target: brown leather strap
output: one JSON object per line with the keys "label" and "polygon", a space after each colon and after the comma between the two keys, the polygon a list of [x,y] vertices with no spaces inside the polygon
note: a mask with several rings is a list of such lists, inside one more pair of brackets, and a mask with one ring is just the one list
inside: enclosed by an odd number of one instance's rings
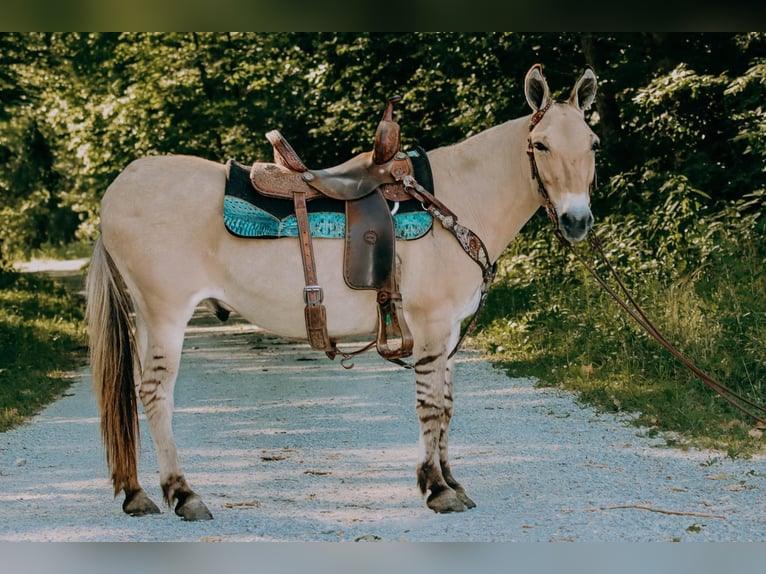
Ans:
{"label": "brown leather strap", "polygon": [[307,201],[317,198],[324,197],[322,193],[308,186],[303,176],[309,172],[299,173],[284,165],[273,163],[256,162],[251,166],[250,177],[252,185],[259,194],[264,196],[288,200],[292,199],[294,191],[303,190],[306,194]]}
{"label": "brown leather strap", "polygon": [[[414,339],[405,320],[402,305],[402,296],[396,289],[395,278],[392,278],[392,290],[380,289],[377,294],[378,312],[378,328],[376,338],[376,345],[378,353],[384,358],[402,366],[410,366],[400,360],[411,356],[414,344]],[[388,337],[389,329],[394,336],[399,338],[399,346],[391,346]]]}
{"label": "brown leather strap", "polygon": [[618,291],[612,288],[589,261],[565,238],[560,230],[556,229],[555,234],[564,247],[568,248],[577,258],[594,278],[623,309],[662,346],[695,374],[702,382],[735,408],[748,415],[761,424],[766,424],[766,406],[757,403],[745,396],[722,384],[705,372],[679,351],[663,336],[649,319],[618,275],[605,253],[600,239],[592,230],[589,236],[591,246],[599,256],[625,298],[621,297]]}
{"label": "brown leather strap", "polygon": [[483,281],[480,290],[480,300],[477,308],[468,325],[461,331],[458,341],[448,356],[449,360],[455,355],[467,336],[475,329],[480,314],[486,301],[490,286],[494,279],[497,271],[497,263],[490,260],[487,248],[479,236],[469,229],[458,223],[456,215],[411,176],[405,176],[402,180],[405,191],[421,202],[422,206],[436,219],[441,223],[443,227],[453,235],[466,253],[481,269]]}
{"label": "brown leather strap", "polygon": [[273,147],[275,152],[275,162],[289,168],[294,171],[303,172],[309,171],[308,169],[291,146],[278,130],[271,130],[266,135],[266,137]]}
{"label": "brown leather strap", "polygon": [[323,304],[323,291],[318,282],[306,202],[306,194],[302,191],[295,191],[293,195],[305,281],[304,298],[306,305],[304,314],[306,323],[308,340],[312,348],[325,351],[334,357],[335,351],[335,346],[330,340],[327,329],[326,316],[326,310]]}
{"label": "brown leather strap", "polygon": [[456,238],[466,253],[480,268],[485,282],[492,283],[496,269],[495,265],[490,259],[488,251],[482,240],[471,230],[459,224],[457,215],[448,208],[432,194],[422,186],[411,176],[405,176],[402,180],[405,190],[422,204],[425,210],[441,223],[443,227]]}

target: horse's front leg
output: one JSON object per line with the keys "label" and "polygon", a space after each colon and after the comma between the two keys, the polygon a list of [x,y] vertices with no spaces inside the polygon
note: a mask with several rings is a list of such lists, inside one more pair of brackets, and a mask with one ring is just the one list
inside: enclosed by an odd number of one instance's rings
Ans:
{"label": "horse's front leg", "polygon": [[451,475],[447,458],[447,431],[452,410],[452,399],[451,384],[447,386],[447,357],[446,342],[449,338],[443,338],[440,343],[427,344],[418,348],[415,355],[416,393],[416,409],[420,424],[420,435],[421,459],[417,469],[418,483],[423,494],[428,494],[427,506],[436,512],[453,512],[466,510],[465,494],[459,495],[453,485],[463,490]]}
{"label": "horse's front leg", "polygon": [[440,463],[442,474],[447,484],[454,490],[458,497],[467,508],[474,508],[476,505],[466,493],[462,485],[456,480],[452,474],[449,461],[448,448],[448,442],[449,428],[453,412],[454,399],[453,397],[455,366],[455,356],[447,361],[445,372],[444,397],[444,413],[442,419],[440,440],[439,445]]}

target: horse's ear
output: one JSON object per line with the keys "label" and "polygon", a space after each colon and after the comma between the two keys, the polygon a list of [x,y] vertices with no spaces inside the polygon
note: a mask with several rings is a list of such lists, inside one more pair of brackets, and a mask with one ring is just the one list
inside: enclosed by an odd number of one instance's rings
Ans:
{"label": "horse's ear", "polygon": [[547,83],[542,74],[542,66],[536,63],[528,72],[525,78],[525,95],[528,103],[533,110],[537,111],[545,107],[548,103],[550,99],[550,91]]}
{"label": "horse's ear", "polygon": [[597,78],[592,68],[588,66],[573,88],[569,101],[573,105],[582,110],[586,110],[590,108],[595,98],[597,87]]}

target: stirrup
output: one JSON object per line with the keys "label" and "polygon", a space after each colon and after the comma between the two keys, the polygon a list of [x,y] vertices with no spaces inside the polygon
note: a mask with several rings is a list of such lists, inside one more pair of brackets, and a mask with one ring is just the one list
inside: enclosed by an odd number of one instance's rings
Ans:
{"label": "stirrup", "polygon": [[[378,293],[378,326],[376,342],[377,351],[382,357],[390,361],[397,362],[412,355],[414,340],[405,320],[402,307],[402,298],[400,293],[381,290]],[[400,341],[398,347],[393,347],[389,344],[388,333],[389,329]]]}

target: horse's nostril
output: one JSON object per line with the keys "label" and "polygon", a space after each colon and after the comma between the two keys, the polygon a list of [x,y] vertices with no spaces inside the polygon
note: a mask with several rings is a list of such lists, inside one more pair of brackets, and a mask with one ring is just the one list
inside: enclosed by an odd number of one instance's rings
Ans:
{"label": "horse's nostril", "polygon": [[571,238],[582,238],[592,228],[594,220],[593,215],[589,212],[585,214],[573,214],[566,212],[559,216],[560,225],[568,236]]}
{"label": "horse's nostril", "polygon": [[586,222],[585,218],[574,216],[568,213],[563,213],[560,218],[562,226],[567,229],[571,229],[573,230],[579,228],[584,227]]}

